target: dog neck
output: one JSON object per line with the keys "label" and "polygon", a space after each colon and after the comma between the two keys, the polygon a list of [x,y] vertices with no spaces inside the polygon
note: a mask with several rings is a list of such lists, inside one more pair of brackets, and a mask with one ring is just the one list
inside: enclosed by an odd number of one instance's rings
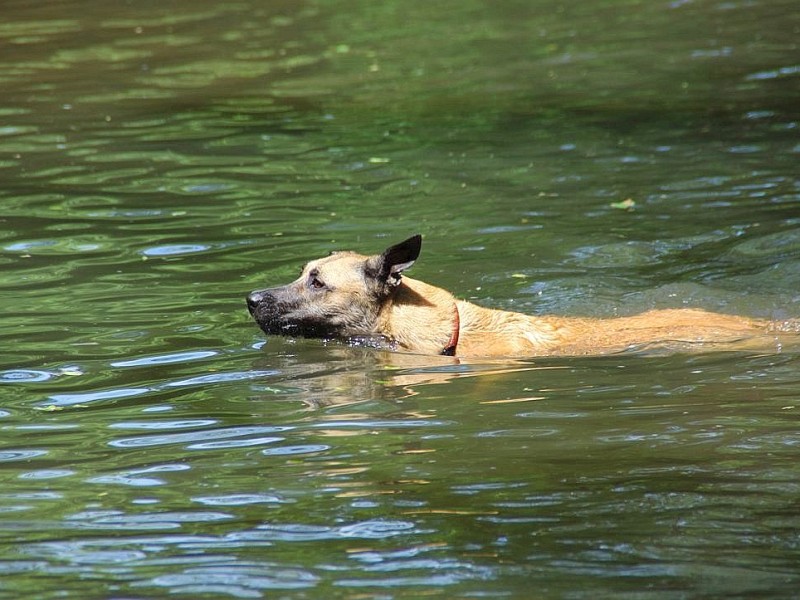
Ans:
{"label": "dog neck", "polygon": [[388,338],[401,349],[428,354],[455,355],[460,333],[460,318],[455,299],[448,291],[404,276],[402,282],[392,297],[386,302],[379,315],[376,323],[375,332]]}
{"label": "dog neck", "polygon": [[422,354],[466,357],[483,356],[514,356],[525,355],[536,349],[539,354],[549,354],[557,350],[559,342],[557,331],[560,327],[558,319],[544,319],[511,312],[484,308],[466,301],[457,300],[449,291],[404,276],[394,295],[386,301],[379,314],[373,332],[388,339],[396,349]]}

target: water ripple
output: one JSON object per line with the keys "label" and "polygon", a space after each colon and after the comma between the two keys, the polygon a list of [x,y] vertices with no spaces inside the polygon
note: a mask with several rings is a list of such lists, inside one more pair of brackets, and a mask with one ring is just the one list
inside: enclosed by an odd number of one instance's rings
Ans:
{"label": "water ripple", "polygon": [[348,538],[382,539],[411,532],[416,529],[415,523],[409,521],[372,520],[355,523],[338,528],[338,536]]}
{"label": "water ripple", "polygon": [[89,511],[67,518],[73,526],[88,529],[101,529],[152,530],[176,529],[185,523],[203,523],[223,521],[233,518],[229,514],[220,512],[201,511],[183,512],[177,511],[134,514],[127,514],[120,511]]}
{"label": "water ripple", "polygon": [[48,454],[48,450],[34,449],[16,449],[12,450],[4,450],[0,451],[0,462],[25,461]]}
{"label": "water ripple", "polygon": [[237,372],[217,373],[189,378],[187,379],[170,382],[163,384],[163,388],[182,387],[210,384],[211,383],[219,383],[234,382],[271,376],[278,374],[278,371],[247,371],[243,372]]}
{"label": "water ripple", "polygon": [[154,421],[138,421],[111,423],[108,428],[117,429],[142,429],[146,430],[175,429],[182,429],[211,426],[217,424],[218,421],[213,419],[190,419],[186,420]]}
{"label": "water ripple", "polygon": [[[280,437],[259,437],[255,438],[238,440],[227,440],[204,442],[189,445],[185,447],[190,450],[199,450],[240,448],[266,445],[282,441],[286,438]],[[264,453],[268,452],[265,449]]]}
{"label": "water ripple", "polygon": [[[110,441],[109,445],[120,448],[136,448],[185,443],[190,442],[200,442],[211,439],[216,441],[228,438],[233,438],[265,433],[273,433],[287,430],[291,428],[287,426],[276,427],[272,426],[250,426],[248,427],[234,427],[228,428],[196,431],[186,433],[164,434],[126,438]],[[192,443],[186,447],[192,449],[205,449],[214,446]],[[279,441],[283,438],[258,438],[258,443],[269,443],[273,441]],[[242,440],[239,444],[246,443],[253,440]]]}
{"label": "water ripple", "polygon": [[217,356],[220,352],[211,350],[206,350],[202,351],[198,351],[174,353],[113,362],[109,364],[114,367],[131,367],[148,366],[188,362]]}
{"label": "water ripple", "polygon": [[171,256],[196,253],[203,252],[209,250],[211,246],[203,244],[177,244],[173,245],[156,246],[141,251],[144,256],[152,257]]}
{"label": "water ripple", "polygon": [[232,495],[218,496],[196,497],[192,498],[193,501],[206,505],[215,506],[239,506],[253,504],[283,504],[291,501],[274,494],[230,494]]}
{"label": "water ripple", "polygon": [[463,577],[452,574],[442,574],[438,575],[375,579],[342,579],[333,583],[337,586],[352,587],[356,588],[361,587],[370,587],[399,588],[411,586],[428,586],[435,587],[455,584],[464,579]]}
{"label": "water ripple", "polygon": [[267,524],[259,526],[257,530],[266,539],[286,541],[316,541],[351,538],[366,539],[387,539],[396,536],[421,533],[413,522],[397,520],[380,520],[376,519],[358,522],[337,527],[327,526],[315,526],[300,524]]}
{"label": "water ripple", "polygon": [[86,404],[102,400],[107,400],[124,398],[128,398],[141,395],[151,391],[151,388],[142,387],[140,388],[119,388],[94,392],[87,392],[64,394],[56,394],[48,397],[49,401],[47,404],[60,407]]}
{"label": "water ripple", "polygon": [[18,477],[21,479],[35,480],[59,478],[74,475],[76,471],[68,469],[43,469],[41,470],[33,471],[25,473],[21,473]]}
{"label": "water ripple", "polygon": [[127,388],[115,388],[92,392],[82,392],[62,394],[55,394],[48,397],[48,401],[40,404],[39,408],[74,406],[105,400],[128,398],[172,388],[178,388],[223,383],[235,382],[272,376],[278,373],[277,371],[236,371],[232,372],[221,372],[162,383],[157,385]]}
{"label": "water ripple", "polygon": [[269,448],[262,451],[262,454],[267,455],[286,455],[309,454],[321,452],[329,450],[331,448],[329,445],[319,444],[307,444],[303,445],[283,446],[280,447]]}
{"label": "water ripple", "polygon": [[0,371],[0,384],[5,383],[29,383],[46,381],[52,378],[54,374],[46,371],[30,370],[15,369],[13,370]]}
{"label": "water ripple", "polygon": [[453,423],[447,421],[439,420],[400,419],[396,420],[367,420],[361,421],[357,420],[349,421],[335,421],[316,423],[311,427],[328,429],[331,428],[371,428],[375,429],[392,428],[441,427],[446,426]]}
{"label": "water ripple", "polygon": [[137,469],[124,471],[117,473],[93,477],[88,480],[90,483],[115,484],[137,487],[159,486],[167,483],[164,479],[148,476],[152,473],[158,473],[182,471],[188,470],[190,466],[179,464],[168,464],[166,465],[159,465],[142,469]]}
{"label": "water ripple", "polygon": [[210,594],[215,597],[230,596],[238,598],[263,598],[262,590],[281,589],[298,589],[312,587],[318,583],[318,577],[305,570],[283,566],[262,565],[250,566],[225,564],[191,567],[180,573],[157,576],[146,582],[142,582],[137,585],[150,585],[168,588],[172,594],[180,593],[196,597]]}
{"label": "water ripple", "polygon": [[749,81],[768,80],[800,75],[800,65],[793,65],[771,70],[760,71],[747,76],[745,79]]}

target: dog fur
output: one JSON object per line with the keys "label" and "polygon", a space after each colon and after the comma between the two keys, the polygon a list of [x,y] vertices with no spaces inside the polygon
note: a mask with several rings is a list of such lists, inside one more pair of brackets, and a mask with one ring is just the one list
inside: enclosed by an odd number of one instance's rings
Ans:
{"label": "dog fur", "polygon": [[781,333],[800,331],[800,321],[778,322],[717,313],[696,309],[675,309],[653,310],[633,316],[603,319],[550,316],[530,316],[515,312],[485,308],[456,298],[448,291],[402,275],[419,257],[422,236],[417,235],[389,248],[380,255],[367,256],[351,252],[338,252],[308,263],[297,280],[285,286],[255,291],[247,297],[248,310],[267,335],[287,335],[313,338],[355,340],[415,353],[455,355],[461,357],[522,357],[607,354],[632,349],[749,349],[773,352],[780,350]]}

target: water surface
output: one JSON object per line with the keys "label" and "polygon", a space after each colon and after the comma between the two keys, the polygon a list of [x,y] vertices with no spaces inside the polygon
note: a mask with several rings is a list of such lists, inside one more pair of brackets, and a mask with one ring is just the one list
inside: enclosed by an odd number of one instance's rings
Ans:
{"label": "water surface", "polygon": [[445,357],[412,357],[313,341],[264,338],[243,308],[247,291],[293,279],[304,261],[343,247],[373,253],[418,231],[426,238],[414,275],[481,304],[534,313],[609,316],[659,307],[691,306],[775,319],[800,316],[800,240],[798,12],[792,2],[646,2],[611,0],[573,5],[551,2],[194,2],[190,7],[161,3],[6,3],[1,31],[0,174],[0,340],[0,597],[292,598],[543,597],[793,597],[800,584],[797,517],[800,372],[795,348],[769,355],[722,352],[462,363]]}

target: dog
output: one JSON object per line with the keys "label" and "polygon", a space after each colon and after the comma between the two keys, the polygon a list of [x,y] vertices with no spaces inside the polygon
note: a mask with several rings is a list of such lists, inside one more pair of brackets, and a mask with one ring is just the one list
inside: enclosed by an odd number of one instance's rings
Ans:
{"label": "dog", "polygon": [[466,357],[525,357],[608,354],[633,349],[743,349],[776,352],[781,350],[781,334],[800,332],[800,321],[794,320],[780,322],[711,312],[698,309],[660,309],[626,317],[596,318],[549,316],[531,316],[515,312],[486,308],[455,298],[450,292],[403,275],[418,259],[423,239],[416,235],[376,255],[368,256],[348,251],[340,251],[308,263],[297,280],[285,286],[254,291],[247,296],[247,308],[265,334],[342,340],[420,354]]}

